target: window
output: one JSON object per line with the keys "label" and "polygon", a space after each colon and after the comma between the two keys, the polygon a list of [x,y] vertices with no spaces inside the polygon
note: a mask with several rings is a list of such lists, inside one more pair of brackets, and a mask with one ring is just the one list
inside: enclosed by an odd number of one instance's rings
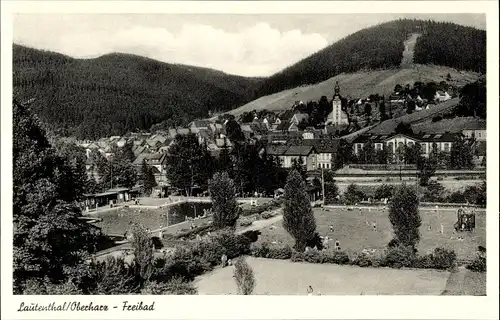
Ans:
{"label": "window", "polygon": [[440,134],[436,134],[434,138],[440,138],[443,136]]}
{"label": "window", "polygon": [[428,144],[424,143],[419,144],[421,145],[422,152],[425,154],[427,154],[427,145]]}
{"label": "window", "polygon": [[431,135],[427,134],[422,137],[425,139],[426,139],[430,137],[430,136]]}
{"label": "window", "polygon": [[444,150],[445,152],[449,152],[450,150],[450,143],[444,143]]}

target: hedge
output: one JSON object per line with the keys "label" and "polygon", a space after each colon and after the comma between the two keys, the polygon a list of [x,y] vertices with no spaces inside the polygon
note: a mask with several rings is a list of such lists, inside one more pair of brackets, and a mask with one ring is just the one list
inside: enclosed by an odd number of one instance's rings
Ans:
{"label": "hedge", "polygon": [[450,269],[456,266],[456,255],[454,251],[441,248],[436,248],[433,253],[422,256],[417,255],[412,247],[397,246],[378,252],[378,254],[370,254],[366,252],[356,255],[351,259],[347,253],[343,251],[332,251],[334,250],[322,251],[313,249],[305,252],[300,252],[294,251],[289,245],[270,245],[266,242],[258,246],[252,246],[251,256],[274,259],[290,260],[296,262],[323,263],[356,265],[362,267],[380,267],[403,268],[417,268]]}

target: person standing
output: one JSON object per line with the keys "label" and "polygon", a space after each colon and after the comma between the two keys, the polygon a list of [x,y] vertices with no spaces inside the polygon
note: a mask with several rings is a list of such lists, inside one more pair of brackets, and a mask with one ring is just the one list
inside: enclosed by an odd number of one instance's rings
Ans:
{"label": "person standing", "polygon": [[310,284],[307,290],[308,294],[308,296],[312,296],[313,294],[313,289],[311,285]]}

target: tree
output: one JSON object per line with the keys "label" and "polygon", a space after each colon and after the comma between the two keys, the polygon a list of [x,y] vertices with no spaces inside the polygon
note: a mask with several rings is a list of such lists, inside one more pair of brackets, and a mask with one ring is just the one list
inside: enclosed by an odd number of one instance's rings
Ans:
{"label": "tree", "polygon": [[153,188],[157,186],[157,184],[153,171],[152,167],[148,166],[146,162],[146,159],[143,159],[143,161],[141,169],[141,176],[143,184],[144,193],[147,195],[151,194]]}
{"label": "tree", "polygon": [[336,184],[334,178],[334,173],[329,170],[324,172],[324,178],[325,200],[325,204],[331,204],[335,202],[336,201],[339,194],[338,186]]}
{"label": "tree", "polygon": [[205,187],[213,172],[214,167],[213,160],[206,148],[198,143],[196,136],[192,133],[185,135],[177,135],[169,151],[167,171],[167,177],[173,186],[179,189],[184,190],[187,195],[190,195],[193,187],[198,184],[201,187]]}
{"label": "tree", "polygon": [[316,222],[306,190],[306,185],[299,172],[294,170],[289,173],[285,187],[283,217],[283,227],[295,240],[295,249],[300,252],[304,252],[307,242],[314,237],[316,228]]}
{"label": "tree", "polygon": [[338,170],[342,168],[346,165],[350,163],[353,157],[353,151],[352,144],[347,141],[343,139],[341,139],[338,144],[337,151],[332,158],[332,168],[334,171]]}
{"label": "tree", "polygon": [[107,161],[105,166],[100,169],[103,171],[99,172],[102,184],[107,188],[121,187],[132,188],[136,184],[137,180],[137,172],[132,163],[127,159],[123,157],[123,154],[117,152],[116,156],[112,156]]}
{"label": "tree", "polygon": [[365,196],[364,192],[360,189],[358,185],[354,184],[350,184],[347,188],[344,194],[344,197],[346,204],[353,205],[358,203],[362,201]]}
{"label": "tree", "polygon": [[242,142],[246,139],[244,135],[239,124],[234,120],[230,120],[226,123],[225,128],[227,137],[233,142]]}
{"label": "tree", "polygon": [[389,209],[389,219],[393,227],[395,238],[394,240],[399,244],[415,248],[420,239],[419,229],[421,225],[421,219],[418,208],[419,204],[418,196],[415,190],[411,187],[404,184],[397,188],[390,202]]}
{"label": "tree", "polygon": [[86,167],[87,157],[84,149],[78,146],[73,141],[63,141],[63,139],[54,138],[51,139],[51,144],[54,148],[57,155],[63,159],[66,159],[66,175],[65,180],[71,183],[71,188],[73,188],[73,192],[79,197],[83,196],[84,193],[91,193],[91,183],[86,171]]}
{"label": "tree", "polygon": [[75,204],[80,195],[75,192],[78,188],[71,179],[73,175],[66,159],[57,154],[47,139],[38,121],[27,108],[13,101],[13,180],[13,269],[14,291],[20,293],[25,282],[30,279],[39,280],[47,279],[54,283],[60,283],[67,280],[72,270],[82,263],[95,248],[97,238],[100,234],[97,228],[81,220],[81,211]]}
{"label": "tree", "polygon": [[303,159],[300,157],[298,158],[293,158],[291,162],[291,170],[294,170],[298,172],[301,176],[304,181],[306,181],[307,175],[307,173]]}
{"label": "tree", "polygon": [[372,141],[368,141],[368,142],[364,144],[363,149],[361,150],[359,158],[362,163],[368,164],[372,164],[376,162],[376,154],[374,145]]}
{"label": "tree", "polygon": [[382,101],[379,105],[380,120],[385,120],[386,116],[386,108],[385,101]]}
{"label": "tree", "polygon": [[128,160],[131,164],[136,158],[136,157],[133,151],[133,145],[132,141],[127,141],[123,147],[119,149],[118,148],[118,153],[120,153],[120,158]]}
{"label": "tree", "polygon": [[255,287],[256,283],[253,271],[244,258],[238,258],[235,264],[234,272],[233,270],[236,285],[237,283],[238,293],[244,295],[251,295]]}
{"label": "tree", "polygon": [[209,190],[212,201],[213,217],[213,226],[217,229],[228,227],[234,228],[240,212],[240,209],[235,197],[236,189],[233,181],[226,172],[218,173],[220,172],[214,174],[213,178],[209,181]]}
{"label": "tree", "polygon": [[397,93],[401,92],[403,89],[403,88],[400,84],[396,84],[395,89],[394,87],[394,92]]}
{"label": "tree", "polygon": [[375,159],[376,163],[381,164],[387,164],[387,163],[389,160],[389,149],[384,145],[382,149],[377,150],[375,153]]}
{"label": "tree", "polygon": [[416,104],[414,100],[412,99],[408,101],[407,102],[407,108],[406,110],[407,114],[411,114],[415,111],[416,107]]}
{"label": "tree", "polygon": [[400,134],[413,134],[413,130],[410,123],[399,122],[395,129],[395,133]]}
{"label": "tree", "polygon": [[390,199],[393,195],[394,191],[394,187],[390,185],[385,184],[381,184],[375,191],[374,198],[377,199]]}
{"label": "tree", "polygon": [[460,91],[460,102],[456,109],[457,114],[461,116],[476,116],[485,119],[487,110],[486,105],[486,79],[481,79],[475,82],[465,85]]}
{"label": "tree", "polygon": [[370,117],[372,114],[372,108],[371,104],[367,103],[366,103],[364,108],[364,112],[366,116]]}
{"label": "tree", "polygon": [[419,143],[415,143],[409,146],[405,144],[404,151],[404,159],[406,164],[417,164],[417,163],[421,157],[421,147]]}
{"label": "tree", "polygon": [[419,171],[418,175],[419,181],[420,186],[427,186],[429,183],[430,179],[435,173],[437,169],[438,164],[438,160],[436,155],[431,153],[428,158],[427,158],[420,156],[417,162],[417,168]]}
{"label": "tree", "polygon": [[131,245],[133,249],[134,255],[133,266],[137,276],[141,279],[141,285],[145,283],[150,279],[153,272],[154,266],[154,257],[153,252],[154,248],[151,236],[147,230],[143,226],[139,224],[134,224],[132,228],[132,236]]}
{"label": "tree", "polygon": [[458,136],[453,143],[451,147],[449,161],[449,169],[470,169],[474,167],[473,159],[474,157],[474,149],[473,147],[475,143],[474,139],[467,139],[462,136]]}

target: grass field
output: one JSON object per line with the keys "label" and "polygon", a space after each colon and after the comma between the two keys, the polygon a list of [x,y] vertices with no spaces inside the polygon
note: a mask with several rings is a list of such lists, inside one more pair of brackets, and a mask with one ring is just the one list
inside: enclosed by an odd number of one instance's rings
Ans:
{"label": "grass field", "polygon": [[[376,209],[355,209],[351,211],[344,209],[324,209],[314,208],[314,212],[318,231],[321,236],[327,236],[334,240],[339,240],[341,248],[349,254],[361,252],[364,248],[377,249],[383,249],[393,237],[392,227],[388,218],[388,210]],[[453,235],[453,225],[457,220],[456,209],[439,209],[438,213],[431,209],[421,208],[420,211],[422,220],[422,224],[420,229],[421,237],[418,247],[420,253],[425,254],[437,247],[442,247],[455,250],[458,259],[475,259],[478,245],[485,246],[486,236],[485,211],[478,211],[476,215],[476,230],[472,232],[463,232]],[[270,226],[262,229],[258,242],[273,242],[294,245],[293,239],[283,228],[281,220],[273,224],[274,228]],[[442,223],[444,228],[444,234],[440,234],[440,227]],[[373,231],[372,222],[376,223],[377,231]],[[329,228],[332,224],[335,232],[330,232]],[[459,236],[463,237],[463,240],[455,239]],[[430,224],[431,230],[427,230]]]}
{"label": "grass field", "polygon": [[[307,286],[312,285],[315,294],[330,295],[439,295],[445,290],[450,273],[445,271],[429,270],[404,270],[384,268],[365,268],[327,264],[294,263],[290,261],[265,259],[248,257],[247,261],[254,271],[256,282],[254,294],[287,295],[307,295]],[[199,294],[237,294],[237,288],[233,276],[233,267],[228,267],[217,269],[198,278],[195,283]]]}

